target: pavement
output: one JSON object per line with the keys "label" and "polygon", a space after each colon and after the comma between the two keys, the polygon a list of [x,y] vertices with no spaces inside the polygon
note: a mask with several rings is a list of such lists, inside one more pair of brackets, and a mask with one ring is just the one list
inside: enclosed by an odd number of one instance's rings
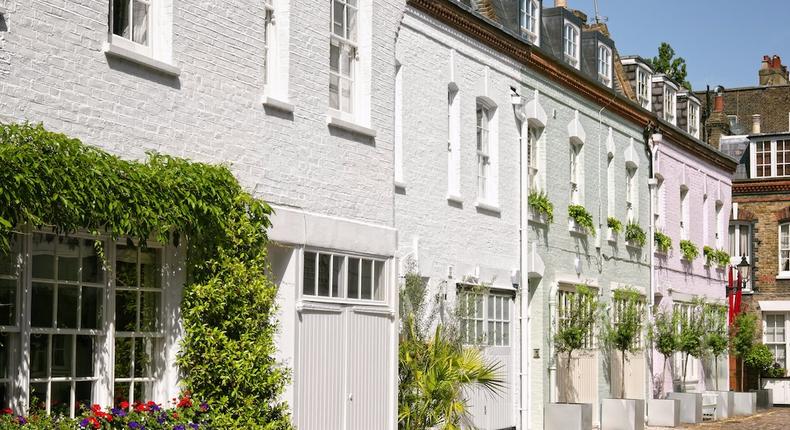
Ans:
{"label": "pavement", "polygon": [[[775,408],[758,410],[757,414],[746,417],[737,417],[725,420],[717,421],[712,421],[694,425],[686,424],[674,429],[715,430],[739,430],[743,429],[754,430],[790,430],[790,408],[776,407]],[[671,428],[647,426],[646,430],[673,430]]]}

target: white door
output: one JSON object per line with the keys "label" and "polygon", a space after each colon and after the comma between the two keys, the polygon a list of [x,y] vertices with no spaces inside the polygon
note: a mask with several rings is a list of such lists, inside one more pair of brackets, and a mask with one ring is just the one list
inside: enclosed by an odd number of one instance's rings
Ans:
{"label": "white door", "polygon": [[391,370],[391,359],[392,349],[390,332],[393,328],[389,314],[374,313],[361,309],[348,308],[347,312],[348,324],[348,368],[347,375],[348,387],[346,397],[348,418],[346,429],[351,430],[387,429],[390,410],[394,406],[383,400],[389,398],[388,393],[393,383],[392,379],[394,374]]}

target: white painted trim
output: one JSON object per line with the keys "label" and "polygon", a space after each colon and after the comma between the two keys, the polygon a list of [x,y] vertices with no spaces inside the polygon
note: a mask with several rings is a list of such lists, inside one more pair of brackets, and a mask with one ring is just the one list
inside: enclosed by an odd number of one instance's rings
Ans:
{"label": "white painted trim", "polygon": [[498,205],[484,202],[479,200],[475,202],[475,207],[479,209],[491,212],[501,213],[501,209]]}
{"label": "white painted trim", "polygon": [[463,198],[459,195],[452,194],[448,194],[445,198],[449,201],[447,202],[463,203]]}
{"label": "white painted trim", "polygon": [[180,68],[173,65],[120,46],[117,44],[105,42],[103,46],[103,51],[106,55],[125,59],[140,65],[145,66],[167,75],[178,77],[181,72]]}
{"label": "white painted trim", "polygon": [[286,101],[278,99],[270,95],[264,95],[261,100],[262,106],[273,108],[284,112],[293,113],[294,111],[294,105]]}
{"label": "white painted trim", "polygon": [[758,301],[759,307],[762,312],[790,312],[790,300],[769,300],[765,301]]}
{"label": "white painted trim", "polygon": [[326,121],[329,126],[341,129],[364,136],[375,138],[376,136],[376,130],[347,120],[342,119],[332,113],[328,113],[326,117]]}

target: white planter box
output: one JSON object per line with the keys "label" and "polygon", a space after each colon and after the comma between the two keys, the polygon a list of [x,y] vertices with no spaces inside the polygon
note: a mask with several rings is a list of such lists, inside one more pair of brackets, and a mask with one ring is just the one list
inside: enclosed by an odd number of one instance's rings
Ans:
{"label": "white planter box", "polygon": [[761,389],[759,390],[753,390],[757,396],[756,402],[758,408],[773,408],[773,390],[765,389]]}
{"label": "white planter box", "polygon": [[703,422],[702,413],[702,393],[683,393],[673,392],[668,394],[668,398],[680,400],[681,405],[680,408],[680,417],[681,423],[690,423],[694,424]]}
{"label": "white planter box", "polygon": [[648,401],[648,425],[652,426],[671,427],[678,427],[680,424],[680,417],[681,401],[677,399],[652,399]]}
{"label": "white planter box", "polygon": [[601,422],[601,430],[644,430],[645,426],[645,402],[641,399],[602,399]]}
{"label": "white planter box", "polygon": [[762,389],[771,390],[772,394],[772,403],[776,405],[790,405],[790,378],[762,378]]}
{"label": "white planter box", "polygon": [[588,230],[580,225],[573,219],[569,218],[568,223],[569,232],[573,234],[586,236],[589,234]]}
{"label": "white planter box", "polygon": [[537,211],[530,207],[529,210],[529,222],[536,224],[547,225],[549,224],[548,220],[547,215]]}
{"label": "white planter box", "polygon": [[592,404],[582,403],[548,403],[544,411],[544,430],[592,430]]}
{"label": "white planter box", "polygon": [[734,416],[734,392],[728,391],[711,391],[708,393],[717,395],[717,402],[716,406],[715,419],[718,420],[729,418]]}
{"label": "white planter box", "polygon": [[734,412],[735,416],[752,415],[756,412],[757,398],[757,392],[734,392]]}

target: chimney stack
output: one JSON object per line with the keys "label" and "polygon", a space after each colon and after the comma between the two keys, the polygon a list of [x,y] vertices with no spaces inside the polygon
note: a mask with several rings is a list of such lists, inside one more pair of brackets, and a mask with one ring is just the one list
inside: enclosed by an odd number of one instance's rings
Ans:
{"label": "chimney stack", "polygon": [[567,0],[555,0],[554,5],[555,3],[555,7],[560,7],[567,8]]}
{"label": "chimney stack", "polygon": [[758,73],[759,79],[759,85],[764,86],[768,86],[787,85],[790,81],[790,77],[788,73],[787,67],[782,64],[781,57],[774,55],[770,57],[766,55],[763,57],[760,69]]}
{"label": "chimney stack", "polygon": [[714,98],[714,103],[713,112],[718,113],[723,113],[725,107],[724,98],[722,93],[716,93],[715,97]]}
{"label": "chimney stack", "polygon": [[761,70],[765,70],[771,68],[772,66],[772,61],[770,56],[764,55],[763,58],[761,65]]}
{"label": "chimney stack", "polygon": [[755,114],[753,115],[752,116],[752,134],[760,134],[761,132],[761,115],[759,114]]}

